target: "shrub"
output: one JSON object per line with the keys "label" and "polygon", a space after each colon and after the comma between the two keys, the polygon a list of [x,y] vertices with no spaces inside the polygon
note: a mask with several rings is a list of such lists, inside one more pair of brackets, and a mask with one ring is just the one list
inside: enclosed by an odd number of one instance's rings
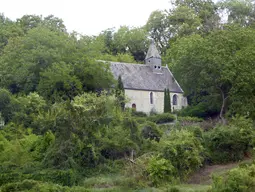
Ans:
{"label": "shrub", "polygon": [[138,124],[142,124],[146,122],[147,121],[146,117],[136,117],[135,120],[136,120]]}
{"label": "shrub", "polygon": [[0,191],[3,192],[29,192],[53,192],[89,192],[94,190],[90,190],[83,187],[67,187],[56,184],[50,183],[44,183],[39,181],[29,180],[24,180],[20,182],[10,183],[8,183],[0,188]]}
{"label": "shrub", "polygon": [[76,172],[70,169],[68,170],[51,170],[47,169],[36,173],[33,173],[32,179],[42,181],[48,182],[52,182],[58,184],[66,186],[72,186],[76,183],[78,178]]}
{"label": "shrub", "polygon": [[25,180],[21,182],[9,183],[8,183],[1,188],[1,191],[4,192],[10,192],[10,191],[14,192],[18,192],[27,190],[31,190],[33,188],[37,185],[38,185],[38,182],[33,180]]}
{"label": "shrub", "polygon": [[255,191],[255,166],[253,163],[252,165],[235,168],[229,171],[226,177],[221,176],[219,177],[213,177],[213,179],[212,192],[231,192],[235,191],[240,192],[248,192]]}
{"label": "shrub", "polygon": [[156,124],[152,122],[146,122],[146,123],[142,125],[142,127],[141,134],[143,138],[152,140],[159,141],[161,136],[162,136],[162,134],[160,130],[158,129]]}
{"label": "shrub", "polygon": [[138,111],[132,110],[132,113],[131,111],[132,116],[139,117],[147,117],[147,114],[141,111]]}
{"label": "shrub", "polygon": [[204,118],[217,115],[219,112],[219,107],[217,106],[207,104],[209,103],[203,102],[198,103],[200,104],[189,106],[177,112],[179,116],[190,116],[195,117]]}
{"label": "shrub", "polygon": [[153,185],[157,186],[161,183],[165,181],[169,181],[173,180],[173,176],[175,171],[175,169],[172,165],[170,161],[165,159],[158,156],[157,157],[153,156],[149,161],[148,165],[147,166],[146,171],[148,174],[148,176]]}
{"label": "shrub", "polygon": [[204,120],[202,118],[187,116],[179,116],[178,119],[178,121],[182,122],[191,123],[196,123],[201,122]]}
{"label": "shrub", "polygon": [[186,130],[173,130],[169,133],[171,134],[165,138],[163,138],[160,144],[162,152],[162,156],[166,159],[170,161],[177,171],[177,175],[176,176],[180,178],[185,180],[188,175],[189,174],[201,166],[203,161],[202,152],[203,154],[204,149],[202,145],[200,139],[196,138],[193,132]]}
{"label": "shrub", "polygon": [[148,120],[158,124],[165,123],[173,122],[175,120],[175,116],[172,114],[168,113],[164,113],[162,114],[158,114],[149,116],[148,119]]}
{"label": "shrub", "polygon": [[254,145],[254,139],[255,133],[252,124],[252,122],[244,118],[237,118],[232,120],[232,122],[227,126],[219,126],[205,134],[205,145],[210,155],[211,160],[215,163],[223,163],[231,161],[235,161],[242,160],[247,152],[248,154],[249,150],[251,150]]}

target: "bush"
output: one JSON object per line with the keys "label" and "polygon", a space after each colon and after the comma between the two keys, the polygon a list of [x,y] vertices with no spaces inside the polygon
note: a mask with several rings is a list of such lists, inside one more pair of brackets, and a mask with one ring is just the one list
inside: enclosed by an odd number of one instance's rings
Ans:
{"label": "bush", "polygon": [[147,114],[143,112],[139,111],[132,110],[131,114],[133,115],[131,116],[140,117],[147,117]]}
{"label": "bush", "polygon": [[248,192],[255,191],[255,165],[253,164],[249,166],[247,166],[235,168],[229,171],[226,177],[221,177],[223,176],[217,177],[213,177],[213,179],[212,192],[235,192],[233,191],[240,192]]}
{"label": "bush", "polygon": [[76,173],[72,170],[71,169],[67,170],[51,170],[47,169],[36,173],[33,173],[32,179],[47,182],[51,182],[62,185],[67,186],[72,186],[76,183],[78,178]]}
{"label": "bush", "polygon": [[219,108],[217,106],[209,105],[209,104],[204,102],[200,102],[200,103],[196,105],[192,105],[185,108],[177,112],[179,116],[190,116],[195,117],[204,118],[212,116],[218,115],[219,111]]}
{"label": "bush", "polygon": [[35,172],[34,172],[31,174],[24,173],[21,171],[16,171],[8,173],[4,173],[0,174],[0,186],[5,184],[8,183],[13,183],[22,181],[26,179],[32,179],[38,181],[50,182],[54,182],[54,183],[66,186],[72,186],[77,182],[78,178],[74,171],[72,170],[54,170],[44,169],[46,170]]}
{"label": "bush", "polygon": [[147,118],[145,117],[136,117],[135,119],[138,124],[142,124],[146,122],[147,120]]}
{"label": "bush", "polygon": [[38,182],[33,180],[23,180],[25,181],[13,183],[9,183],[3,186],[1,189],[2,192],[10,192],[10,191],[14,192],[18,192],[27,190],[31,190],[33,188],[37,185],[38,185]]}
{"label": "bush", "polygon": [[252,122],[244,118],[237,118],[232,120],[232,122],[227,126],[219,126],[210,131],[205,133],[205,145],[210,155],[212,162],[217,163],[226,163],[226,162],[242,160],[247,153],[251,150],[254,145],[254,140],[255,134],[254,129],[252,125]]}
{"label": "bush", "polygon": [[146,122],[146,123],[142,125],[142,129],[141,134],[143,138],[152,140],[159,141],[161,136],[162,136],[162,134],[160,130],[158,129],[156,124],[152,122]]}
{"label": "bush", "polygon": [[196,123],[201,122],[204,120],[202,118],[187,116],[179,116],[178,119],[178,121],[182,122],[183,124],[183,122],[186,123]]}
{"label": "bush", "polygon": [[175,169],[172,165],[170,161],[165,159],[158,156],[157,157],[153,156],[149,161],[148,165],[146,170],[148,174],[148,176],[153,185],[157,186],[163,182],[166,181],[170,182],[169,181],[173,180],[173,176],[175,171]]}
{"label": "bush", "polygon": [[177,174],[176,176],[180,178],[185,180],[187,176],[202,165],[203,160],[203,156],[202,156],[204,149],[199,138],[195,137],[195,135],[193,132],[186,130],[173,130],[169,133],[171,134],[165,138],[164,137],[160,143],[163,158],[169,160],[176,169],[177,170]]}
{"label": "bush", "polygon": [[89,190],[85,188],[81,187],[65,187],[57,184],[49,183],[44,183],[39,181],[29,180],[24,180],[20,182],[10,183],[8,183],[0,188],[0,191],[3,192],[45,192],[87,192],[93,191],[94,190]]}
{"label": "bush", "polygon": [[173,122],[175,120],[175,116],[172,114],[168,113],[164,113],[162,114],[158,114],[149,116],[148,119],[148,120],[158,124],[165,123]]}

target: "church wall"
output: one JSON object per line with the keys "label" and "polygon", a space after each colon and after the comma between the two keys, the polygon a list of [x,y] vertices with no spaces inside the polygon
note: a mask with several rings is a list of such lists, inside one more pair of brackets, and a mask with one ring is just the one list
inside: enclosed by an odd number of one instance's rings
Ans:
{"label": "church wall", "polygon": [[[128,100],[128,102],[125,107],[131,108],[135,105],[137,111],[142,111],[148,114],[152,111],[154,111],[158,113],[163,113],[164,107],[164,92],[147,91],[141,90],[133,90],[125,89],[125,94]],[[172,110],[177,110],[182,109],[183,106],[187,106],[186,99],[183,95],[182,93],[170,93]],[[173,96],[176,95],[177,99],[177,105],[173,105]],[[152,93],[153,101],[151,105],[151,101],[150,94]]]}

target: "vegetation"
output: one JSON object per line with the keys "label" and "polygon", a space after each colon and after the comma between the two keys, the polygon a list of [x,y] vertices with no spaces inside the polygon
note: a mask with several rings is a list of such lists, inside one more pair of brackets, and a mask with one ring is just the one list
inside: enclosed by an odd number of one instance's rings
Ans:
{"label": "vegetation", "polygon": [[169,89],[165,89],[164,92],[164,113],[171,113],[171,100],[170,93]]}
{"label": "vegetation", "polygon": [[[144,26],[137,28],[122,26],[118,30],[108,29],[96,36],[79,36],[75,33],[68,33],[62,20],[51,15],[46,17],[27,15],[14,21],[0,14],[0,191],[131,191],[143,189],[149,191],[196,191],[254,191],[254,163],[243,165],[230,171],[224,176],[214,176],[212,186],[191,186],[186,183],[191,175],[203,167],[213,164],[238,162],[248,158],[253,158],[253,149],[255,145],[254,109],[255,83],[254,57],[255,43],[255,20],[254,3],[249,0],[223,0],[217,3],[203,0],[174,0],[169,11],[153,11]],[[169,90],[165,90],[163,114],[149,114],[125,108],[125,104],[128,100],[125,96],[122,79],[115,80],[110,70],[108,61],[117,61],[129,63],[138,63],[143,61],[148,47],[149,38],[153,38],[161,52],[163,60],[168,66],[182,87],[188,99],[189,107],[171,114],[171,103]]]}

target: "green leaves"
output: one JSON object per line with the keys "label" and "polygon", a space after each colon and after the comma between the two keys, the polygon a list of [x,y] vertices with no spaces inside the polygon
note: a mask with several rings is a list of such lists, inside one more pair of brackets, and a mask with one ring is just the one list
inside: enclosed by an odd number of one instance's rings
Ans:
{"label": "green leaves", "polygon": [[[184,89],[185,93],[194,95],[193,96],[199,103],[202,99],[198,99],[197,95],[200,95],[203,100],[207,102],[215,101],[222,104],[222,109],[232,108],[232,114],[235,110],[238,113],[244,114],[249,111],[242,109],[240,102],[238,105],[238,100],[243,99],[242,105],[249,106],[248,101],[251,103],[253,88],[249,87],[254,84],[254,74],[252,58],[255,34],[253,30],[248,28],[241,28],[233,26],[230,26],[224,30],[216,31],[207,36],[203,37],[195,35],[179,39],[167,53],[167,56],[175,76]],[[249,110],[250,115],[252,113],[254,106],[252,106]],[[230,106],[226,106],[226,101],[232,101],[227,103]],[[249,96],[244,97],[246,91]]]}

